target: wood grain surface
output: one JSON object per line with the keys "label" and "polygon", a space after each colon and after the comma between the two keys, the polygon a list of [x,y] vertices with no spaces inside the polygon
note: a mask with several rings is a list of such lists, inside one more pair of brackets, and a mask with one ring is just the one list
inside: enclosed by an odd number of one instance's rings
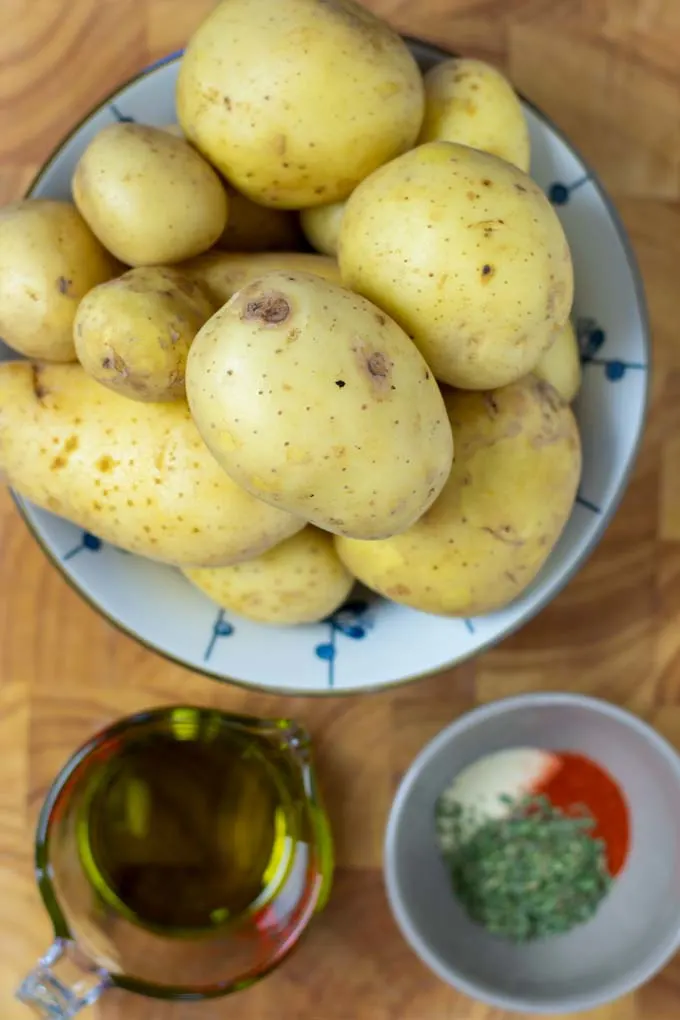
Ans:
{"label": "wood grain surface", "polygon": [[[380,873],[382,832],[395,784],[414,755],[442,726],[475,704],[529,689],[586,691],[632,708],[680,746],[680,345],[678,330],[680,242],[680,0],[371,0],[371,5],[404,31],[497,62],[508,70],[515,83],[562,127],[599,171],[618,204],[643,269],[653,322],[655,353],[652,412],[641,458],[620,510],[595,554],[559,598],[525,629],[475,662],[395,692],[333,700],[282,700],[219,685],[169,664],[119,633],[82,602],[40,552],[4,491],[0,493],[0,1017],[17,1020],[30,1014],[11,997],[17,983],[51,939],[32,876],[32,832],[37,810],[56,770],[81,741],[123,713],[180,700],[261,714],[293,714],[308,724],[316,737],[321,770],[337,842],[338,873],[331,904],[287,963],[259,986],[219,1003],[172,1006],[111,992],[94,1011],[103,1020],[500,1020],[506,1016],[457,994],[431,976],[404,944],[387,910]],[[149,62],[181,46],[212,0],[0,0],[0,201],[16,198],[62,135],[105,94]],[[680,963],[673,963],[656,980],[632,996],[585,1016],[594,1020],[675,1020],[680,1014]]]}

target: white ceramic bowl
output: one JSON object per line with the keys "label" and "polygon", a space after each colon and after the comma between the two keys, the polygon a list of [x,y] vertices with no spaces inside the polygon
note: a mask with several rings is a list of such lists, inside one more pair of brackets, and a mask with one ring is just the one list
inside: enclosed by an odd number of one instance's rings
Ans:
{"label": "white ceramic bowl", "polygon": [[[584,362],[584,379],[577,410],[583,440],[584,466],[579,496],[566,530],[534,585],[509,607],[485,617],[466,620],[430,616],[362,594],[324,623],[296,628],[265,628],[220,611],[173,569],[118,551],[70,524],[17,498],[18,507],[43,549],[82,596],[112,622],[150,648],[211,677],[289,693],[324,694],[376,689],[451,666],[493,645],[535,615],[563,587],[599,541],[625,488],[642,432],[647,401],[649,345],[647,319],[641,282],[635,259],[617,215],[597,178],[544,115],[525,103],[532,144],[532,175],[549,195],[563,223],[572,250],[576,280],[575,312]],[[161,126],[174,121],[174,89],[180,55],[175,53],[115,92],[79,124],[48,160],[30,190],[31,197],[69,198],[71,173],[86,144],[105,125],[123,118]],[[447,55],[426,44],[408,41],[424,69]],[[4,348],[0,359],[16,356]]]}

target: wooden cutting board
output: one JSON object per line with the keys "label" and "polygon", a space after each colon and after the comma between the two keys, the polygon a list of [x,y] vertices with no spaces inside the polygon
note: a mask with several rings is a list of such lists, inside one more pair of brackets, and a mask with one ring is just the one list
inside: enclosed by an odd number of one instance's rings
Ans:
{"label": "wooden cutting board", "polygon": [[[403,30],[465,53],[486,57],[505,67],[520,90],[544,109],[592,162],[615,198],[642,265],[651,311],[655,348],[653,407],[642,455],[620,510],[595,554],[559,598],[527,627],[478,661],[394,692],[332,700],[283,700],[219,685],[173,666],[120,634],[81,601],[45,558],[18,517],[6,492],[0,493],[0,1015],[6,1020],[28,1018],[25,1008],[11,1001],[13,988],[51,939],[31,873],[32,831],[37,809],[56,770],[79,743],[118,716],[148,706],[181,700],[268,715],[291,714],[308,723],[318,741],[320,765],[337,841],[338,872],[332,902],[288,963],[258,987],[213,1004],[166,1005],[111,992],[94,1013],[107,1020],[503,1020],[506,1016],[458,995],[431,976],[404,944],[388,912],[381,880],[381,840],[389,803],[400,775],[424,742],[463,710],[503,695],[538,689],[579,690],[607,698],[642,715],[680,745],[680,197],[680,0],[371,0],[371,5]],[[155,59],[181,46],[212,0],[0,0],[0,201],[18,197],[52,147],[104,94]],[[675,963],[639,993],[588,1015],[593,1020],[675,1020],[680,1012],[680,964]]]}

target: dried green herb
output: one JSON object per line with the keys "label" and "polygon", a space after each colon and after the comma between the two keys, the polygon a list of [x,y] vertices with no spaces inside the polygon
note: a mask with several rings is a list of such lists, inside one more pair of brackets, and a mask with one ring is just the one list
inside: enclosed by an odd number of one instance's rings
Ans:
{"label": "dried green herb", "polygon": [[612,880],[607,870],[605,844],[591,835],[596,822],[585,810],[570,815],[552,806],[546,797],[528,797],[514,802],[509,798],[502,798],[513,810],[505,817],[472,824],[470,811],[444,797],[438,800],[436,813],[437,829],[443,856],[449,870],[454,891],[469,916],[492,933],[519,942],[567,932],[591,918],[610,887]]}

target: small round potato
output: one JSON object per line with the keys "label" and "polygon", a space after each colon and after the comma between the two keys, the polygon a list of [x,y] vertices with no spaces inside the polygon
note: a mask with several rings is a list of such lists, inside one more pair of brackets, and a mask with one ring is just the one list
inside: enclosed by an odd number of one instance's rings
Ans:
{"label": "small round potato", "polygon": [[552,385],[566,403],[572,403],[579,390],[581,382],[581,375],[580,352],[576,333],[572,323],[569,319],[566,324],[558,331],[551,346],[542,356],[534,369],[534,374]]}
{"label": "small round potato", "polygon": [[301,243],[301,231],[294,213],[279,209],[269,208],[255,203],[232,187],[228,185],[229,214],[227,224],[216,246],[225,251],[244,252],[269,252],[295,249]]}
{"label": "small round potato", "polygon": [[200,286],[170,267],[144,267],[133,269],[118,278],[96,287],[85,296],[77,311],[74,328],[76,352],[82,367],[100,383],[132,399],[146,401],[166,401],[184,397],[186,360],[190,346],[198,330],[216,309]]}
{"label": "small round potato", "polygon": [[328,256],[335,257],[337,253],[341,223],[345,208],[346,202],[342,201],[322,206],[318,206],[303,210],[300,215],[301,225],[307,239],[316,250]]}
{"label": "small round potato", "polygon": [[314,274],[340,285],[340,271],[336,261],[319,254],[291,252],[269,253],[230,253],[211,252],[177,266],[182,273],[199,284],[218,307],[226,303],[237,291],[268,273],[281,270]]}
{"label": "small round potato", "polygon": [[0,209],[0,335],[9,346],[26,356],[48,361],[63,362],[74,361],[76,357],[73,339],[73,323],[79,301],[90,289],[115,275],[121,269],[92,233],[71,202],[26,199]]}
{"label": "small round potato", "polygon": [[227,476],[202,442],[184,402],[136,403],[98,384],[78,365],[47,365],[24,361],[0,363],[0,469],[16,491],[35,504],[128,551],[177,566],[221,566],[256,557],[303,528],[304,522],[253,498]]}
{"label": "small round potato", "polygon": [[322,620],[336,610],[347,599],[355,580],[338,559],[331,535],[309,526],[302,531],[255,559],[228,567],[183,569],[185,576],[221,607],[257,622],[283,625],[306,624]]}
{"label": "small round potato", "polygon": [[468,617],[487,613],[510,603],[535,577],[554,546],[570,514],[576,494],[581,469],[580,440],[574,415],[549,385],[531,376],[503,389],[487,392],[448,391],[445,398],[456,445],[456,460],[449,480],[438,500],[418,522],[405,533],[385,541],[364,542],[337,537],[336,548],[345,565],[361,582],[392,600],[430,613]]}
{"label": "small round potato", "polygon": [[405,530],[428,508],[443,487],[452,463],[452,434],[438,386],[414,344],[388,316],[361,297],[309,274],[280,272],[263,277],[238,292],[197,334],[188,357],[186,379],[187,393],[193,417],[208,446],[228,473],[256,496],[330,531],[362,538],[385,537]]}
{"label": "small round potato", "polygon": [[369,172],[413,146],[422,122],[425,92],[418,66],[402,39],[392,28],[353,0],[230,0],[215,7],[190,40],[181,63],[177,87],[177,114],[186,136],[237,189],[260,204],[295,210],[344,199]]}
{"label": "small round potato", "polygon": [[528,172],[530,163],[530,146],[528,129],[520,101],[510,83],[497,69],[480,60],[465,58],[451,58],[434,66],[424,76],[426,99],[425,115],[419,139],[421,143],[442,140],[456,142],[497,156]]}
{"label": "small round potato", "polygon": [[505,385],[531,372],[570,312],[573,295],[573,272],[569,249],[560,221],[542,190],[526,174],[497,157],[449,141],[424,144],[376,171],[355,190],[348,200],[341,227],[339,260],[343,283],[383,308],[413,337],[438,380],[464,389],[486,389]]}
{"label": "small round potato", "polygon": [[215,171],[185,139],[174,136],[165,129],[125,122],[109,125],[96,135],[79,159],[71,186],[76,205],[100,241],[123,262],[135,266],[178,262],[195,256],[211,247],[223,232],[227,219],[228,202],[224,187]]}

